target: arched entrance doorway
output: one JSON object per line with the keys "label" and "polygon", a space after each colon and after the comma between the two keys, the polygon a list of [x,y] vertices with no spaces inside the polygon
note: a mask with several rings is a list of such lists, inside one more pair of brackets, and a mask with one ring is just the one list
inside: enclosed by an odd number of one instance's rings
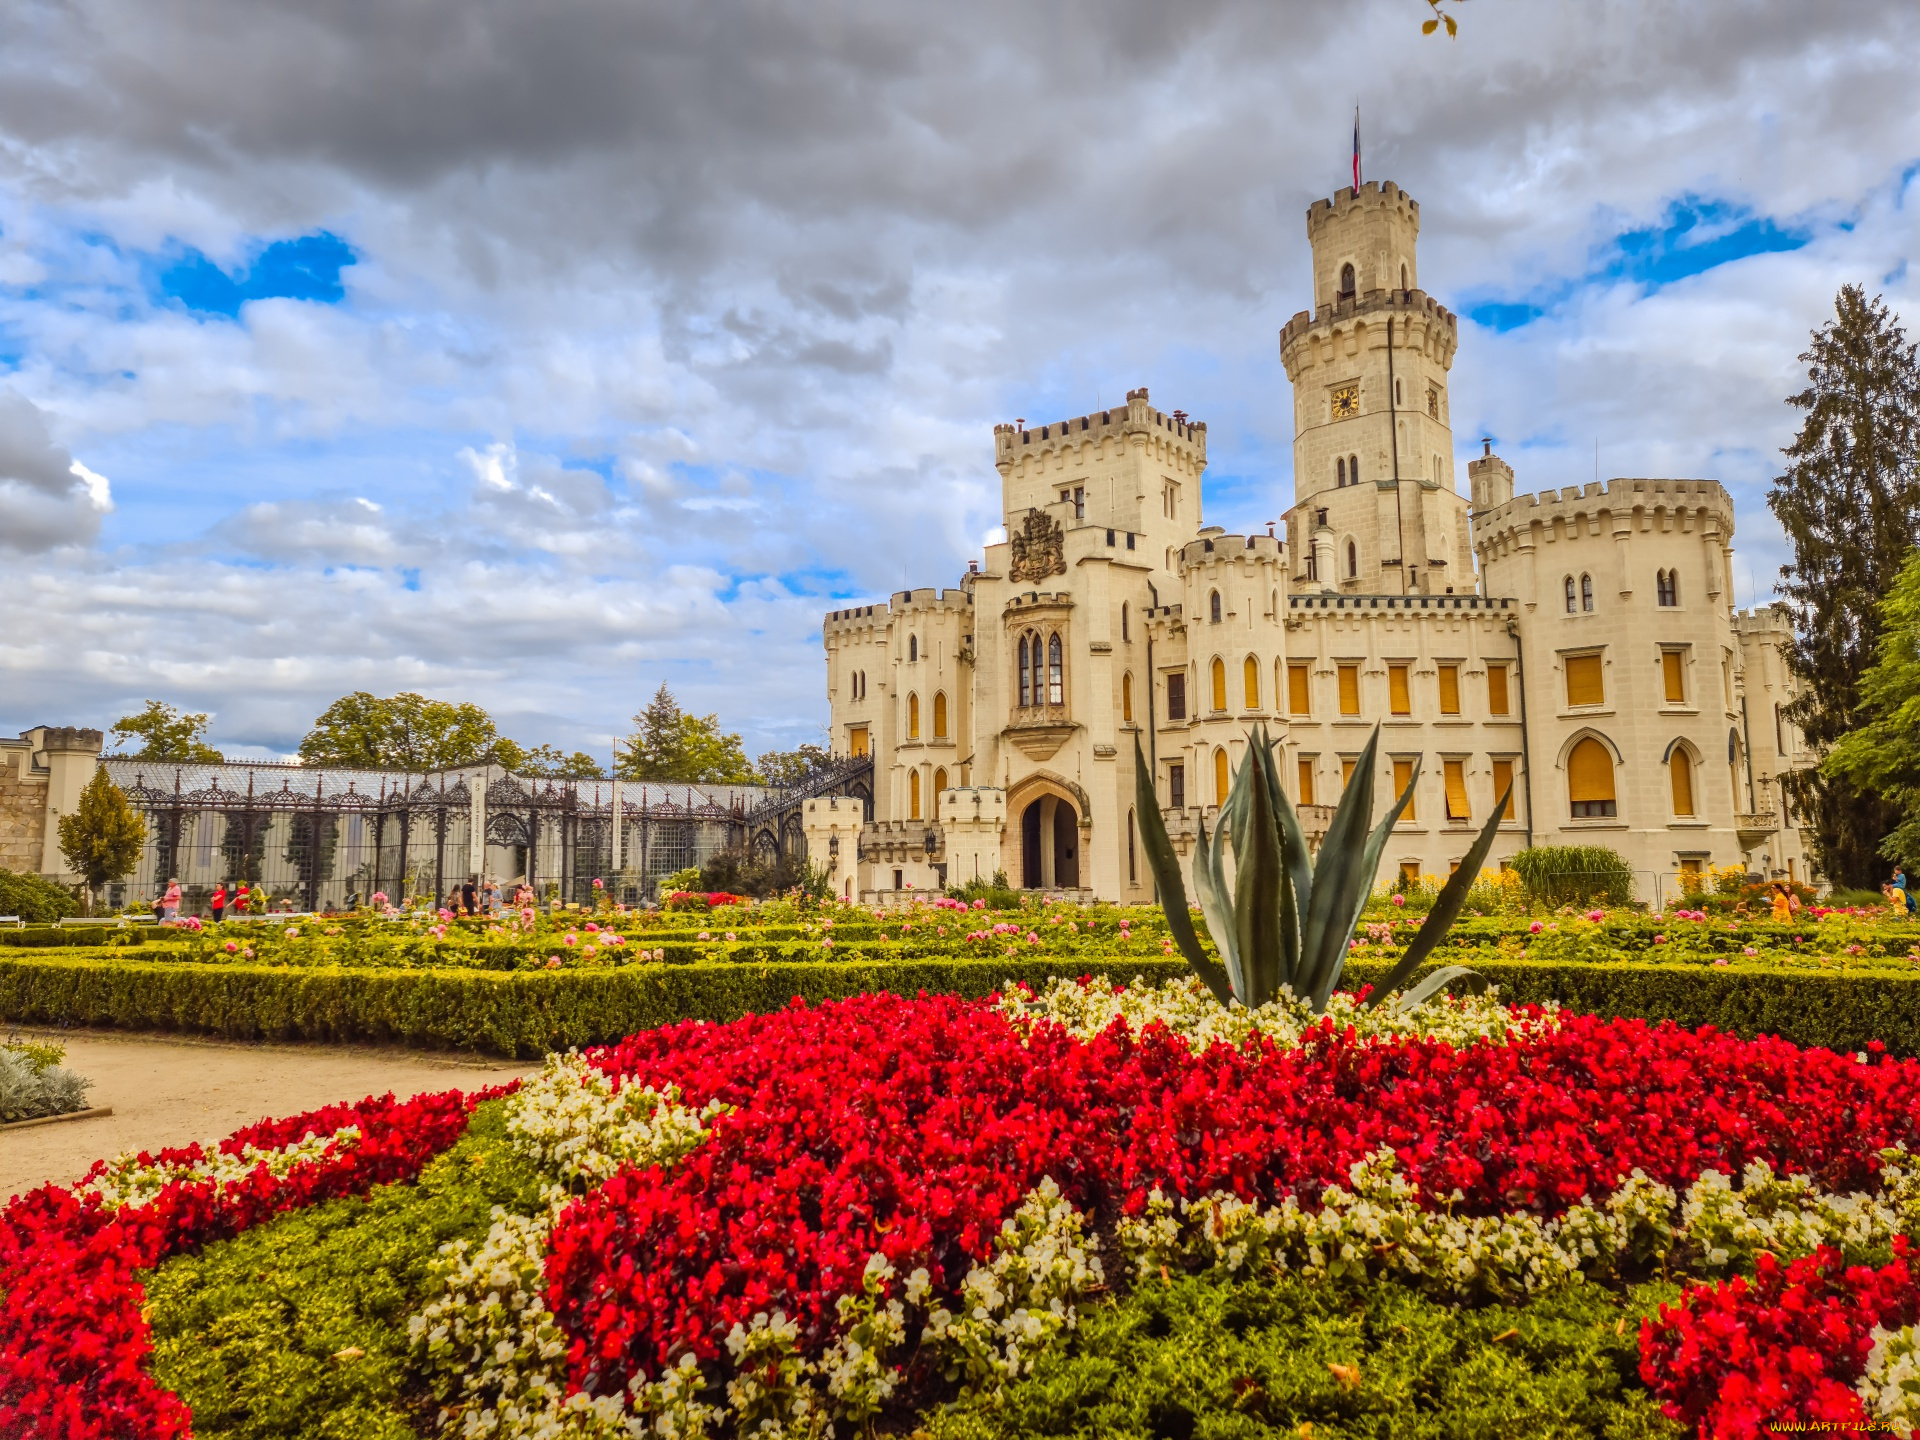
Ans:
{"label": "arched entrance doorway", "polygon": [[1022,813],[1022,886],[1028,889],[1076,889],[1080,887],[1079,822],[1077,811],[1070,801],[1054,794],[1042,794],[1027,805]]}

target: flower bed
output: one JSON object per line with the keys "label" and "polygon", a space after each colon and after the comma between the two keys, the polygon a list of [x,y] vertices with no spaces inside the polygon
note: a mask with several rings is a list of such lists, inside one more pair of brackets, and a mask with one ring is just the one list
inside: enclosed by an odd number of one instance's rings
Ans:
{"label": "flower bed", "polygon": [[[1904,1415],[1917,1337],[1904,1240],[1920,1217],[1920,1065],[1870,1050],[1864,1059],[1705,1032],[1463,999],[1408,1014],[1335,1000],[1327,1018],[1282,1006],[1228,1015],[1189,981],[1168,989],[1016,991],[1003,1001],[875,996],[645,1032],[584,1058],[558,1057],[420,1190],[440,1216],[489,1164],[514,1171],[482,1236],[473,1202],[402,1256],[407,1182],[460,1135],[469,1101],[372,1102],[251,1128],[224,1143],[97,1169],[76,1193],[49,1188],[13,1204],[0,1225],[0,1423],[76,1434],[179,1435],[186,1418],[145,1368],[148,1301],[164,1372],[194,1394],[197,1434],[228,1434],[239,1391],[286,1372],[327,1404],[367,1406],[364,1434],[435,1404],[447,1435],[617,1435],[819,1434],[823,1424],[995,1434],[985,1417],[1055,1414],[1114,1363],[1208,1371],[1181,1422],[1158,1379],[1151,1425],[1214,1429],[1232,1412],[1286,1433],[1344,1434],[1363,1417],[1398,1414],[1390,1388],[1456,1354],[1450,1415],[1492,1414],[1502,1352],[1583,1388],[1563,1434],[1667,1434],[1654,1406],[1703,1437],[1789,1419]],[[1187,1311],[1239,1316],[1232,1334],[1315,1354],[1318,1376],[1248,1358],[1196,1355]],[[253,1278],[294,1250],[342,1256],[339,1284],[274,1285],[267,1310]],[[408,1338],[276,1362],[275,1335],[391,1335],[396,1293],[405,1299]],[[392,1181],[401,1187],[299,1230],[312,1244],[276,1241],[273,1215]],[[1394,1348],[1392,1327],[1455,1306],[1425,1352]],[[351,1262],[350,1232],[379,1238],[379,1266]],[[284,1407],[287,1430],[246,1432],[318,1434],[321,1417]],[[1379,1311],[1365,1345],[1337,1319]]]}

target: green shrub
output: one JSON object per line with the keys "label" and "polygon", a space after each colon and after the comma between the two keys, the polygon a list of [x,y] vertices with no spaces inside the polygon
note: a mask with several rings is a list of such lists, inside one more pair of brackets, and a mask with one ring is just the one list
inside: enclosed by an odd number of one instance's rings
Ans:
{"label": "green shrub", "polygon": [[1120,984],[1139,974],[1167,981],[1187,974],[1186,962],[1162,957],[1099,961],[1074,958],[947,959],[869,963],[709,964],[545,971],[389,970],[146,963],[115,958],[0,957],[0,1020],[203,1033],[234,1038],[396,1043],[526,1056],[608,1041],[682,1019],[731,1020],[748,1013],[770,1013],[798,998],[810,1003],[878,991],[986,996],[1011,979],[1041,985],[1053,977],[1092,974]]}
{"label": "green shrub", "polygon": [[1888,903],[1885,896],[1880,891],[1864,889],[1837,888],[1832,890],[1826,898],[1826,903],[1835,907],[1857,907],[1884,906]]}
{"label": "green shrub", "polygon": [[60,1046],[10,1040],[0,1045],[0,1124],[73,1113],[86,1107],[85,1092],[93,1082],[61,1066],[65,1051]]}
{"label": "green shrub", "polygon": [[1030,1375],[1008,1386],[1003,1396],[962,1402],[933,1416],[926,1426],[934,1440],[1021,1440],[1069,1436],[1120,1440],[1311,1435],[1315,1440],[1457,1440],[1461,1437],[1553,1437],[1557,1440],[1651,1440],[1685,1433],[1663,1416],[1638,1379],[1638,1319],[1679,1294],[1679,1286],[1654,1282],[1620,1296],[1592,1284],[1559,1289],[1520,1306],[1455,1307],[1391,1283],[1348,1288],[1303,1278],[1240,1281],[1178,1276],[1167,1282],[1147,1281],[1121,1302],[1085,1308],[1069,1340],[1039,1356]]}
{"label": "green shrub", "polygon": [[946,892],[948,897],[966,902],[970,905],[979,900],[985,900],[991,910],[1019,910],[1027,907],[1029,897],[1011,888],[1005,870],[997,870],[989,877],[976,877],[957,886],[949,886]]}
{"label": "green shrub", "polygon": [[525,1214],[539,1209],[539,1175],[507,1142],[501,1101],[478,1108],[465,1138],[426,1167],[416,1185],[377,1186],[365,1199],[343,1199],[289,1213],[228,1240],[164,1263],[146,1280],[155,1378],[189,1403],[196,1437],[235,1440],[414,1440],[418,1398],[410,1364],[407,1319],[428,1300],[428,1266],[442,1242],[485,1238],[495,1203]]}
{"label": "green shrub", "polygon": [[149,933],[146,928],[85,925],[65,928],[26,928],[15,930],[0,930],[0,946],[20,948],[63,948],[113,946],[137,946],[145,943]]}
{"label": "green shrub", "polygon": [[1633,875],[1625,859],[1609,847],[1596,845],[1530,847],[1516,853],[1510,867],[1520,875],[1530,897],[1551,906],[1629,905],[1633,897]]}
{"label": "green shrub", "polygon": [[30,924],[46,924],[78,913],[79,907],[72,893],[64,887],[47,880],[36,874],[0,869],[0,915],[13,915]]}

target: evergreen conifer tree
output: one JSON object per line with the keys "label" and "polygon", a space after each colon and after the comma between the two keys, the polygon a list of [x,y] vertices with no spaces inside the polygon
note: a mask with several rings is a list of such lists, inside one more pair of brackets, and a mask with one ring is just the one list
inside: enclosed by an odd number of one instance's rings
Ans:
{"label": "evergreen conifer tree", "polygon": [[[1775,479],[1768,501],[1794,548],[1794,562],[1782,568],[1780,589],[1795,617],[1796,638],[1789,661],[1805,688],[1787,712],[1817,751],[1826,751],[1856,727],[1861,677],[1874,661],[1880,608],[1920,535],[1920,466],[1916,465],[1916,438],[1920,436],[1920,362],[1882,300],[1851,284],[1838,292],[1834,317],[1812,335],[1810,349],[1799,357],[1808,367],[1809,386],[1787,402],[1806,413],[1801,429],[1786,451],[1786,472]],[[1786,777],[1821,871],[1835,885],[1867,886],[1884,878],[1879,843],[1901,820],[1899,808],[1872,792],[1858,789],[1848,774],[1811,769]]]}
{"label": "evergreen conifer tree", "polygon": [[104,766],[97,769],[82,793],[76,811],[59,818],[58,833],[60,850],[73,871],[81,875],[90,892],[97,896],[101,887],[134,871],[146,838],[146,823],[128,802],[125,794],[110,778]]}

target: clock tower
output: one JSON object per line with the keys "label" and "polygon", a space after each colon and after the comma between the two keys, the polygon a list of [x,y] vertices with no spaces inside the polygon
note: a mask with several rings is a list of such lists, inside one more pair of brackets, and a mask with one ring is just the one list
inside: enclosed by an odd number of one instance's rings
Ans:
{"label": "clock tower", "polygon": [[1448,376],[1457,341],[1457,317],[1417,287],[1418,204],[1392,183],[1371,182],[1315,203],[1306,215],[1312,255],[1314,309],[1297,313],[1280,334],[1281,357],[1295,392],[1294,503],[1286,517],[1296,585],[1370,594],[1466,594],[1475,588],[1465,501],[1455,490]]}

